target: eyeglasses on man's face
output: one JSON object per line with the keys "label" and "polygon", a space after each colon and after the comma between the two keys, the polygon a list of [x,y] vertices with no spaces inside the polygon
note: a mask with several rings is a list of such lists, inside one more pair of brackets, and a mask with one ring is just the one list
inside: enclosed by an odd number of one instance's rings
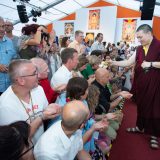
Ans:
{"label": "eyeglasses on man's face", "polygon": [[22,77],[28,77],[33,76],[37,76],[38,74],[37,70],[32,73],[34,74],[25,75],[19,76]]}
{"label": "eyeglasses on man's face", "polygon": [[13,26],[11,24],[6,24],[5,27]]}
{"label": "eyeglasses on man's face", "polygon": [[5,25],[0,25],[0,28],[5,29]]}

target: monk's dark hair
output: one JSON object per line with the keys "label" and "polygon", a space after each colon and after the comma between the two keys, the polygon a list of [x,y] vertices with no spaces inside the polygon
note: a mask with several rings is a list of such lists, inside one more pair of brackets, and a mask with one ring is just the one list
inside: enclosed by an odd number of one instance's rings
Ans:
{"label": "monk's dark hair", "polygon": [[139,26],[137,30],[135,31],[138,32],[142,30],[145,34],[146,33],[151,32],[152,34],[152,29],[150,25],[146,24],[142,24],[144,25]]}

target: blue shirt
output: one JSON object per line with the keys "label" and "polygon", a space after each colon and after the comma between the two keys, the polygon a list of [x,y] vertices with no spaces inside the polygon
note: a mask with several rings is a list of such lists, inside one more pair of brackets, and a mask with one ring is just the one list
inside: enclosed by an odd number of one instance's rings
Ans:
{"label": "blue shirt", "polygon": [[[15,50],[13,46],[12,40],[11,40],[5,36],[4,36],[2,40],[0,42],[0,64],[2,64],[8,66],[11,61],[13,58],[17,58],[17,56]],[[4,72],[0,72],[0,92],[4,92],[9,86],[10,85],[10,81],[8,73]]]}

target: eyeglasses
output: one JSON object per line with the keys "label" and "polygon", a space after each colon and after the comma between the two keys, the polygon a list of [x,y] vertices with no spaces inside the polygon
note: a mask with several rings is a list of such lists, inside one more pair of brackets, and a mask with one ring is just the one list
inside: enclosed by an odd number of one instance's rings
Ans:
{"label": "eyeglasses", "polygon": [[19,77],[25,77],[36,76],[39,74],[37,73],[33,73],[35,74],[21,76]]}
{"label": "eyeglasses", "polygon": [[4,30],[5,26],[6,25],[0,25],[0,28],[3,28]]}
{"label": "eyeglasses", "polygon": [[38,74],[37,69],[33,74],[27,75],[23,75],[19,77],[28,77],[33,76],[37,76]]}
{"label": "eyeglasses", "polygon": [[9,27],[7,26],[13,26],[11,25],[5,25],[5,26]]}

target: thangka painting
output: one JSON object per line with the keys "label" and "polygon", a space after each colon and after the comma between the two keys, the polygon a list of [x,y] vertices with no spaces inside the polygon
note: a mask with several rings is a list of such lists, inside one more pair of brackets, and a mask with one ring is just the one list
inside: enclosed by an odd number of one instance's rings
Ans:
{"label": "thangka painting", "polygon": [[92,32],[87,32],[86,35],[86,40],[87,40],[90,41],[88,40],[94,41],[94,33]]}
{"label": "thangka painting", "polygon": [[64,34],[67,36],[72,36],[74,33],[74,23],[72,22],[68,23],[65,23],[64,28],[65,26]]}
{"label": "thangka painting", "polygon": [[88,30],[99,30],[100,26],[100,9],[96,9],[98,10],[89,10],[89,15],[88,26]]}
{"label": "thangka painting", "polygon": [[135,34],[136,30],[137,20],[135,19],[124,19],[123,21],[122,36],[122,40],[128,42],[134,42],[135,40]]}

